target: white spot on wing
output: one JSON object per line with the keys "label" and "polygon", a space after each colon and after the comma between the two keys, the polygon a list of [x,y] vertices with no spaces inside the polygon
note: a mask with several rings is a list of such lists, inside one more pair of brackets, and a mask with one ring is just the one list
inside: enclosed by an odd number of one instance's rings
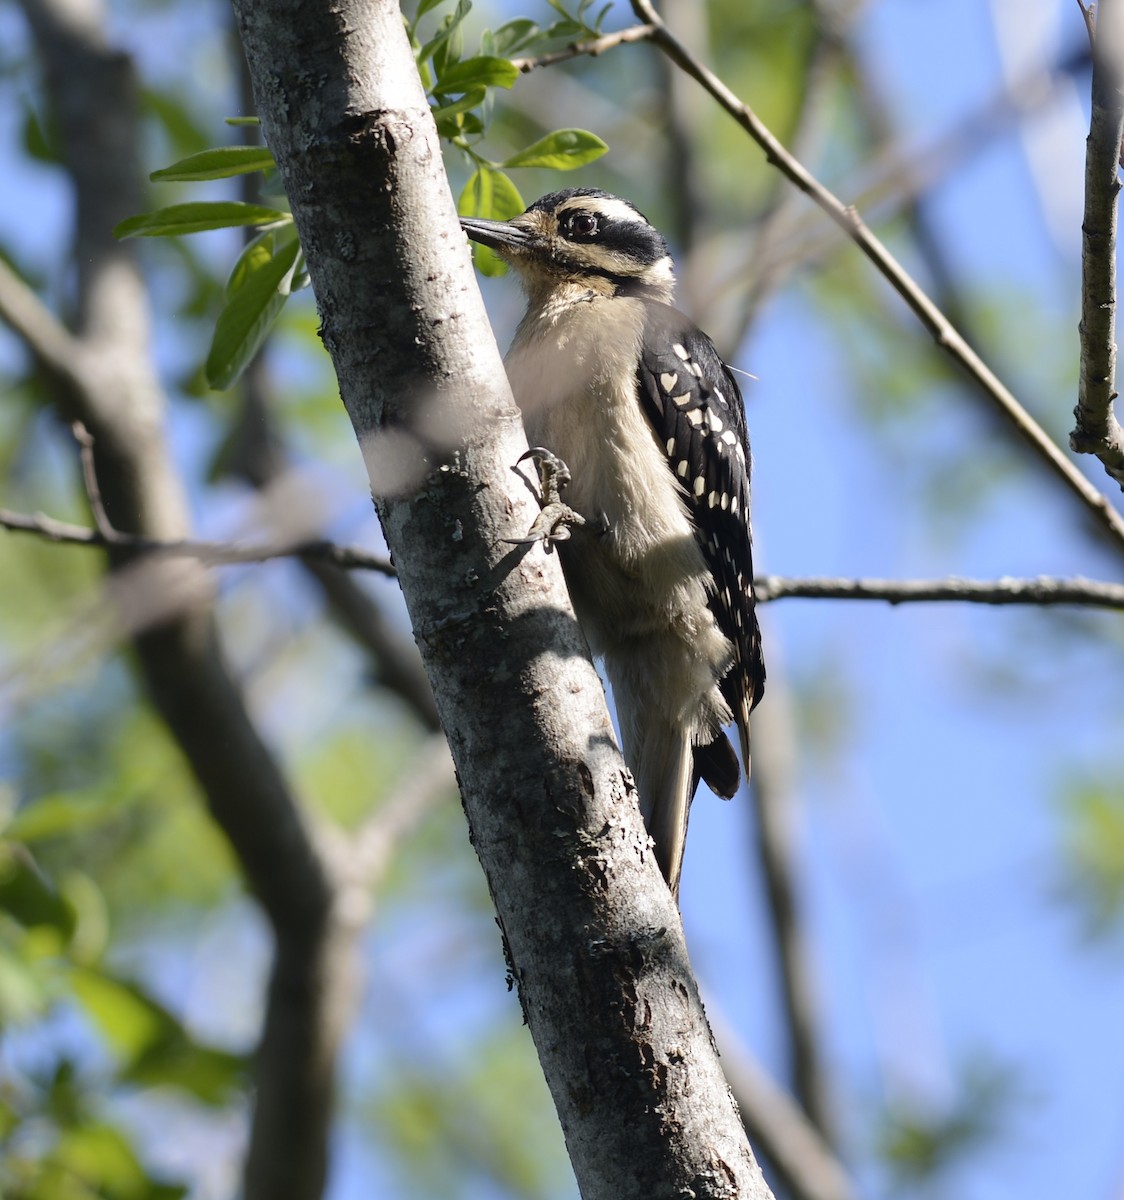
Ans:
{"label": "white spot on wing", "polygon": [[672,348],[674,353],[685,362],[688,362],[690,357],[688,352],[683,345],[679,343],[675,343]]}
{"label": "white spot on wing", "polygon": [[660,374],[660,383],[666,393],[670,395],[673,389],[678,384],[678,376],[674,371]]}

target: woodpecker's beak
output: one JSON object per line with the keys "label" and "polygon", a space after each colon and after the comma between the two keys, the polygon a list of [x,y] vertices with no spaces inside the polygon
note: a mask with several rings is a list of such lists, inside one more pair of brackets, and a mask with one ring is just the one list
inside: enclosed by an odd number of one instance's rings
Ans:
{"label": "woodpecker's beak", "polygon": [[461,217],[460,222],[462,228],[470,239],[497,251],[512,250],[528,250],[538,240],[535,235],[510,223],[479,218]]}

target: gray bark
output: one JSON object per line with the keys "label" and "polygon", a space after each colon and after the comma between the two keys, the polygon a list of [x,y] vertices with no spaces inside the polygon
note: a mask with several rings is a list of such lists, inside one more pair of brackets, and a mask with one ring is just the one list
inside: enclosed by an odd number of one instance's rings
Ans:
{"label": "gray bark", "polygon": [[296,0],[234,0],[266,140],[276,156],[306,252],[321,315],[323,335],[368,466],[379,512],[459,774],[470,830],[496,905],[515,983],[555,1101],[584,1198],[769,1197],[722,1075],[690,969],[677,911],[655,865],[592,668],[554,559],[502,540],[522,534],[535,516],[531,497],[509,469],[526,446],[456,221],[436,135],[395,3],[346,1],[333,6]]}

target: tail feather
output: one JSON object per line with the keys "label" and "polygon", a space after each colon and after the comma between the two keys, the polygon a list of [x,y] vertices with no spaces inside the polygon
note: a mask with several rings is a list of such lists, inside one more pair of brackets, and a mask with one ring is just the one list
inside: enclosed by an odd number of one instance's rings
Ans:
{"label": "tail feather", "polygon": [[750,711],[753,703],[748,700],[743,700],[736,710],[736,714],[745,783],[748,788],[751,778],[750,729]]}
{"label": "tail feather", "polygon": [[656,727],[648,727],[634,755],[629,755],[640,798],[640,803],[648,831],[654,842],[656,859],[673,895],[677,898],[691,801],[695,782],[693,774],[694,759],[689,739],[679,731],[653,723]]}
{"label": "tail feather", "polygon": [[711,742],[694,746],[694,773],[696,786],[701,778],[714,794],[725,799],[731,799],[737,792],[742,777],[736,754],[729,740],[724,733],[719,733]]}

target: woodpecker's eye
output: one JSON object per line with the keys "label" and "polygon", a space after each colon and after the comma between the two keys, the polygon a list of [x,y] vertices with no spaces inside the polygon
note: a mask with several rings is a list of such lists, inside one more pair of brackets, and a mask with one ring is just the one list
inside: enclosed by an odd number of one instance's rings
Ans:
{"label": "woodpecker's eye", "polygon": [[566,236],[575,239],[587,240],[595,236],[598,231],[598,220],[595,215],[587,212],[578,212],[569,217],[566,221],[563,230]]}

